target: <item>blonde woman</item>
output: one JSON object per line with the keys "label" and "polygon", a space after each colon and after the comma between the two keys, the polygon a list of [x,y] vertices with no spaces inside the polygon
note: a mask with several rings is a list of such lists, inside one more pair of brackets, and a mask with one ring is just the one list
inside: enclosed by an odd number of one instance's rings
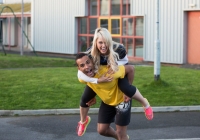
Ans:
{"label": "blonde woman", "polygon": [[[128,58],[126,54],[126,51],[123,45],[112,41],[112,38],[110,32],[105,28],[97,28],[94,35],[92,47],[88,49],[87,53],[91,55],[93,60],[95,72],[98,72],[100,65],[107,65],[107,67],[111,68],[114,72],[118,71],[118,65],[127,65],[128,63]],[[132,85],[134,75],[134,71],[133,66],[129,65],[130,68],[132,68],[132,72],[130,72],[123,78],[118,80],[118,86],[121,91],[125,94],[125,102],[127,102],[131,99],[134,99],[140,102],[144,108],[145,115],[148,120],[152,120],[153,118],[153,111],[151,107],[146,98],[145,99],[136,87]],[[77,130],[78,136],[82,136],[85,132],[88,124],[89,124],[90,120],[90,118],[87,114],[89,110],[89,106],[87,104],[90,100],[94,98],[96,94],[90,87],[86,86],[85,90],[81,98],[80,109],[80,116],[81,120],[78,124]],[[83,80],[86,81],[83,77],[83,72],[82,74],[79,70],[78,74],[78,78]],[[96,83],[98,84],[98,79],[96,79]]]}

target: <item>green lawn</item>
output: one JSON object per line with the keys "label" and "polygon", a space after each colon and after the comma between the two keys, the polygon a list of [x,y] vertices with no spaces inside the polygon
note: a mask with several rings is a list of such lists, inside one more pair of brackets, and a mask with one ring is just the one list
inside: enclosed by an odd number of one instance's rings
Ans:
{"label": "green lawn", "polygon": [[[74,60],[63,58],[53,58],[33,56],[24,56],[7,54],[7,55],[0,54],[0,110],[6,110],[43,109],[55,109],[74,108],[78,108],[81,95],[84,89],[85,85],[80,83],[77,79],[77,69],[74,65]],[[188,69],[166,66],[161,66],[161,81],[155,82],[153,73],[154,70],[152,66],[145,67],[141,66],[135,66],[135,76],[134,83],[146,99],[147,97],[152,106],[159,106],[200,105],[200,70]],[[92,107],[99,107],[100,101],[98,97],[97,104]],[[140,106],[140,104],[134,101],[132,106]]]}

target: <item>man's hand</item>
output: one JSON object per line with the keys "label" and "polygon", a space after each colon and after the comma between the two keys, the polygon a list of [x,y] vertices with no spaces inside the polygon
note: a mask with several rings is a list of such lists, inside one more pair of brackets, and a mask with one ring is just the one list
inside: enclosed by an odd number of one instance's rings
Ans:
{"label": "man's hand", "polygon": [[128,97],[129,96],[124,95],[124,102],[126,103],[130,101],[132,99]]}
{"label": "man's hand", "polygon": [[86,104],[86,105],[91,106],[95,104],[96,104],[96,98],[95,97],[92,99],[87,103]]}

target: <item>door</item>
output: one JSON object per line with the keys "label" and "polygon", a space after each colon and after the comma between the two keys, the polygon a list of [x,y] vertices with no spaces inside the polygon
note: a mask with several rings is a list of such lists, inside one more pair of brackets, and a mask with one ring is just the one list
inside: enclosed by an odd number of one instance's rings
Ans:
{"label": "door", "polygon": [[188,12],[188,49],[187,47],[188,51],[188,57],[187,55],[188,63],[191,64],[200,64],[200,11],[194,11],[196,12],[192,11],[194,12]]}

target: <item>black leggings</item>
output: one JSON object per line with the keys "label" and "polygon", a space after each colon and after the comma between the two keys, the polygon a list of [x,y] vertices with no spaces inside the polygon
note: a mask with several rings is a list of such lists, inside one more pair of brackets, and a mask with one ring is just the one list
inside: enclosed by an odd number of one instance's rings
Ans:
{"label": "black leggings", "polygon": [[[119,88],[124,94],[130,98],[133,98],[131,97],[135,94],[136,90],[136,87],[132,85],[130,85],[128,79],[126,75],[123,79],[120,79],[119,77],[118,84]],[[81,98],[80,105],[82,107],[89,107],[85,104],[88,102],[97,95],[96,94],[89,86],[86,86],[83,94]]]}

